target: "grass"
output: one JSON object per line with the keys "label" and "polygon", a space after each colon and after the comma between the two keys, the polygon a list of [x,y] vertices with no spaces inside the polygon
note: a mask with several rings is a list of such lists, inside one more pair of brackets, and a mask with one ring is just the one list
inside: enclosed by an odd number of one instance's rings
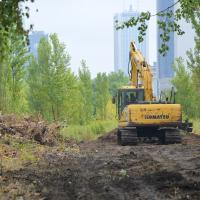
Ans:
{"label": "grass", "polygon": [[111,120],[107,121],[93,121],[86,125],[71,125],[68,127],[64,128],[61,132],[61,133],[64,137],[65,138],[69,139],[73,139],[77,141],[88,141],[97,139],[100,136],[112,130],[117,127],[117,121],[115,120]]}
{"label": "grass", "polygon": [[194,119],[192,120],[193,124],[193,132],[197,134],[200,134],[200,119]]}
{"label": "grass", "polygon": [[79,153],[79,147],[75,145],[71,147],[66,146],[64,142],[57,145],[53,147],[50,147],[45,145],[41,145],[34,141],[23,139],[25,138],[18,138],[8,135],[6,135],[0,138],[0,178],[1,176],[1,171],[13,171],[21,169],[29,165],[36,163],[41,160],[43,159],[43,155],[48,152],[50,152],[54,153],[59,151],[60,152],[68,152]]}
{"label": "grass", "polygon": [[36,153],[39,149],[39,145],[34,142],[20,139],[13,138],[10,136],[4,136],[4,137],[0,139],[0,149],[1,167],[3,167],[3,170],[17,170],[23,167],[25,164],[37,162],[38,161],[38,157]]}

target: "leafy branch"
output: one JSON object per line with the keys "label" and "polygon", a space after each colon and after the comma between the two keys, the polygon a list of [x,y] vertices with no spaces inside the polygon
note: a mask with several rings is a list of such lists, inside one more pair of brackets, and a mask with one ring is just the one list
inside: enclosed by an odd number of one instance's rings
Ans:
{"label": "leafy branch", "polygon": [[[200,7],[200,1],[196,0],[179,0],[175,2],[175,3],[163,10],[162,10],[155,14],[151,14],[149,11],[145,12],[143,12],[137,17],[133,17],[129,20],[125,22],[122,22],[121,24],[116,21],[116,28],[117,30],[136,26],[139,32],[138,39],[139,43],[143,42],[148,28],[148,24],[147,22],[153,17],[157,16],[160,18],[157,22],[158,26],[161,31],[160,37],[162,41],[162,43],[160,47],[159,48],[159,53],[164,56],[166,55],[169,49],[168,44],[168,43],[170,39],[170,32],[174,32],[178,35],[183,35],[184,33],[179,24],[179,21],[183,18],[187,20],[188,22],[192,22],[195,20],[192,20],[198,16],[198,12],[197,12]],[[179,8],[174,11],[174,6],[178,4],[179,2],[180,4],[180,8]]]}
{"label": "leafy branch", "polygon": [[[23,7],[24,4],[28,2],[32,2],[32,3],[36,0],[3,0],[1,1],[0,2],[0,42],[1,40],[0,47],[0,53],[2,58],[4,53],[8,45],[7,43],[8,39],[8,36],[11,29],[18,35],[21,35],[26,37],[27,38],[29,32],[33,27],[32,23],[31,25],[30,23],[30,27],[27,29],[26,30],[23,24],[23,19],[25,18],[29,18],[30,14],[30,9],[27,5]],[[27,41],[28,43],[28,38]]]}

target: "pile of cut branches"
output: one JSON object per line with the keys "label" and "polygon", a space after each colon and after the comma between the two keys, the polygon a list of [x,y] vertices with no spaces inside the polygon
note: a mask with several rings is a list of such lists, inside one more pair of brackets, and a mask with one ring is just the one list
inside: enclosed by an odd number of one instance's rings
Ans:
{"label": "pile of cut branches", "polygon": [[52,146],[62,139],[60,134],[59,133],[60,126],[56,123],[49,124],[44,121],[37,120],[31,117],[18,117],[14,115],[0,115],[0,136],[2,136],[6,134],[8,134],[12,135],[16,137],[22,137],[26,139],[33,140],[41,144],[46,145]]}

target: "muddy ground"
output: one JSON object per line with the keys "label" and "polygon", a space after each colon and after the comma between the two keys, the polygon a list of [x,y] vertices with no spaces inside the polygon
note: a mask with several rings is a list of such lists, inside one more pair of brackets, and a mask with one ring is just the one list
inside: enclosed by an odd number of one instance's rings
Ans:
{"label": "muddy ground", "polygon": [[78,144],[78,150],[65,152],[47,152],[43,154],[43,159],[35,164],[31,164],[17,171],[3,171],[1,178],[1,187],[6,188],[1,199],[16,199],[21,200],[30,199],[77,200],[166,200],[170,199],[195,200],[200,200],[200,137],[194,135],[184,136],[183,144],[167,145],[160,145],[156,143],[147,144],[142,142],[136,146],[118,146],[116,143],[116,137],[112,132],[96,141]]}

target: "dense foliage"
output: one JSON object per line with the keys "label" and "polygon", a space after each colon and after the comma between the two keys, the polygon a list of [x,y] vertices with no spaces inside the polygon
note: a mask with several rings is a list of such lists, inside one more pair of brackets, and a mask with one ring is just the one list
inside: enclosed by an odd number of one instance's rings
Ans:
{"label": "dense foliage", "polygon": [[80,108],[79,109],[79,120],[80,124],[84,124],[89,122],[93,118],[94,112],[94,107],[93,96],[94,98],[93,90],[93,86],[91,76],[91,74],[85,60],[82,60],[81,62],[81,66],[79,69],[78,77],[79,79],[79,90],[80,94],[79,104]]}
{"label": "dense foliage", "polygon": [[[0,104],[0,112],[5,113],[28,113],[37,115],[49,120],[65,120],[69,123],[81,124],[85,124],[94,119],[105,119],[114,117],[115,111],[110,101],[112,95],[114,95],[117,87],[128,83],[127,79],[122,72],[113,73],[107,74],[103,73],[99,73],[96,78],[92,80],[89,69],[85,61],[81,61],[81,66],[77,76],[70,70],[70,57],[66,50],[65,46],[60,42],[55,34],[51,35],[49,39],[42,39],[38,48],[38,57],[36,58],[28,54],[27,42],[26,38],[28,31],[23,28],[23,18],[29,18],[29,9],[26,5],[27,2],[34,2],[34,0],[2,0],[0,3]],[[116,24],[118,29],[137,25],[140,33],[138,38],[141,43],[148,27],[146,22],[155,16],[160,16],[159,27],[163,32],[160,36],[163,41],[163,43],[159,50],[161,54],[165,55],[168,50],[169,33],[173,31],[180,35],[184,34],[178,22],[183,18],[192,24],[196,34],[196,47],[193,51],[188,52],[188,61],[187,66],[179,59],[176,63],[175,68],[176,76],[173,82],[177,89],[177,98],[179,102],[183,104],[185,113],[193,117],[200,117],[196,110],[200,109],[198,101],[200,94],[200,10],[200,0],[177,0],[173,5],[155,14],[148,12],[144,12],[137,18],[133,18],[122,24]],[[176,9],[173,8],[176,4],[180,6]]]}
{"label": "dense foliage", "polygon": [[16,25],[16,29],[18,33],[22,33],[27,32],[24,30],[23,23],[23,17],[29,17],[29,7],[26,6],[24,10],[23,8],[23,4],[26,2],[34,2],[34,0],[4,0],[0,1],[0,20],[1,28],[4,28],[5,30],[9,30],[9,28],[13,26],[14,23]]}
{"label": "dense foliage", "polygon": [[0,42],[0,59],[1,61],[4,56],[4,54],[9,44],[9,32],[12,32],[22,37],[26,37],[27,40],[28,31],[33,27],[30,24],[30,28],[26,30],[23,24],[23,20],[26,18],[29,18],[29,14],[30,8],[25,4],[28,2],[34,2],[34,0],[1,0],[0,3]]}
{"label": "dense foliage", "polygon": [[26,42],[24,37],[20,35],[14,33],[11,28],[11,30],[6,34],[8,35],[7,42],[7,47],[5,52],[4,50],[4,58],[1,60],[0,65],[0,110],[3,112],[19,112],[24,109],[24,104],[21,104],[22,102],[24,103],[24,92],[25,84],[24,82],[25,70],[24,68],[25,64],[29,58],[30,57],[26,54],[28,53],[28,49],[26,46]]}
{"label": "dense foliage", "polygon": [[29,92],[29,101],[31,109],[35,112],[41,114],[45,118],[51,120],[62,119],[66,113],[64,108],[68,109],[65,103],[70,96],[75,96],[76,92],[75,90],[76,86],[76,80],[74,76],[69,67],[70,56],[65,53],[65,46],[59,42],[58,37],[54,34],[50,36],[49,40],[45,38],[41,39],[38,48],[38,57],[36,58],[32,57],[30,64],[28,68],[28,77],[27,81],[30,89]]}
{"label": "dense foliage", "polygon": [[87,65],[86,61],[82,60],[79,67],[78,75],[76,75],[71,71],[70,64],[70,56],[67,52],[64,44],[60,42],[56,34],[49,35],[49,38],[41,38],[37,51],[37,56],[29,55],[26,43],[25,38],[10,31],[7,50],[0,68],[0,111],[3,113],[26,113],[38,116],[50,121],[64,121],[68,124],[77,124],[84,125],[89,123],[95,119],[103,120],[112,119],[115,117],[115,106],[111,104],[111,96],[116,93],[117,87],[128,83],[128,78],[121,72],[113,72],[109,74],[103,73],[98,73],[96,78],[92,79],[91,74]]}
{"label": "dense foliage", "polygon": [[187,116],[195,118],[200,118],[200,112],[199,114],[200,106],[200,100],[199,102],[200,96],[200,22],[199,24],[200,18],[196,17],[193,22],[195,31],[196,33],[195,42],[195,46],[194,50],[189,50],[188,55],[187,65],[180,59],[177,60],[175,64],[175,69],[176,75],[172,82],[176,86],[177,90],[177,99],[183,106],[183,108]]}
{"label": "dense foliage", "polygon": [[187,116],[191,118],[192,117],[197,118],[195,117],[200,117],[199,112],[195,112],[200,109],[200,105],[198,95],[195,88],[195,82],[192,78],[192,76],[191,72],[184,64],[183,60],[179,58],[176,62],[174,67],[176,74],[175,78],[172,81],[173,85],[176,87],[177,91],[176,98],[177,102],[181,103],[183,110],[186,115]]}

